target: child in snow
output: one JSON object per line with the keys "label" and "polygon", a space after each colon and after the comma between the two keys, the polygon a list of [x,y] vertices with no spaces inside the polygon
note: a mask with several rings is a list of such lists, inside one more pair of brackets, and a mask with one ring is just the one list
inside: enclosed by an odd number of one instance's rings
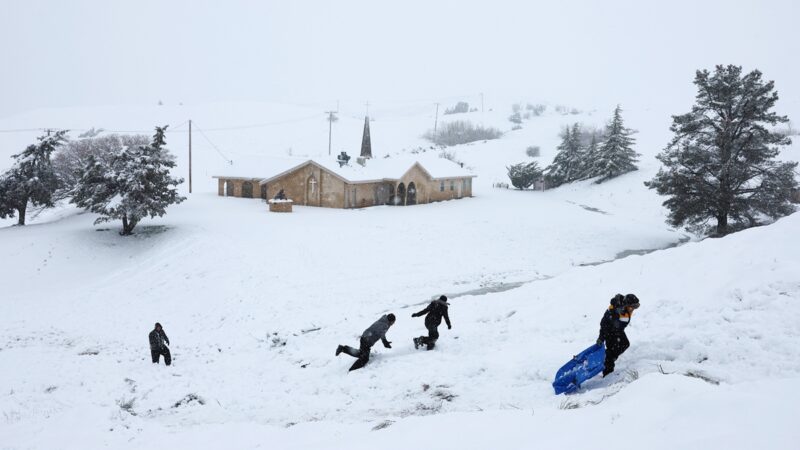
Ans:
{"label": "child in snow", "polygon": [[633,294],[627,294],[624,298],[621,294],[617,294],[611,301],[609,308],[605,313],[601,321],[600,328],[600,332],[597,343],[599,345],[605,342],[606,348],[606,354],[604,364],[603,377],[613,372],[617,358],[629,347],[630,343],[624,331],[626,326],[630,323],[633,311],[640,306],[639,299]]}
{"label": "child in snow", "polygon": [[336,356],[343,352],[358,359],[350,368],[349,371],[357,370],[365,366],[369,359],[371,347],[379,340],[381,340],[385,348],[391,348],[391,342],[386,339],[385,335],[388,330],[395,322],[395,315],[391,313],[383,316],[364,331],[360,339],[360,345],[359,350],[349,346],[338,345],[336,352]]}
{"label": "child in snow", "polygon": [[413,314],[412,317],[419,317],[425,314],[425,326],[428,331],[428,336],[421,336],[413,339],[415,349],[422,345],[426,345],[428,350],[432,350],[439,337],[438,327],[441,323],[443,317],[449,330],[451,327],[451,323],[448,314],[448,308],[447,297],[443,295],[438,299],[433,301],[423,310]]}
{"label": "child in snow", "polygon": [[153,363],[159,363],[160,357],[163,355],[165,363],[168,367],[171,363],[171,355],[168,347],[169,343],[169,340],[160,323],[155,323],[155,329],[149,333],[149,338],[152,360]]}

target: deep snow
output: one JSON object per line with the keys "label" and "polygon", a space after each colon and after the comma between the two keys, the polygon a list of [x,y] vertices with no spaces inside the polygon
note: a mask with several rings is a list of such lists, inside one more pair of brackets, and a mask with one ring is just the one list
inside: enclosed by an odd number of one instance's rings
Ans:
{"label": "deep snow", "polygon": [[[586,181],[543,193],[490,188],[495,181],[505,181],[504,166],[524,160],[526,145],[541,145],[543,166],[552,158],[559,126],[576,121],[602,124],[608,113],[537,117],[499,140],[456,147],[455,156],[477,174],[474,198],[427,205],[336,210],[297,206],[291,215],[268,214],[262,201],[216,197],[213,175],[225,161],[208,148],[196,147],[195,193],[161,219],[144,221],[130,239],[117,236],[117,223],[92,227],[94,216],[66,207],[43,213],[30,226],[0,228],[4,289],[0,330],[0,442],[7,448],[142,448],[163,445],[179,448],[469,448],[596,447],[597,437],[619,435],[618,448],[795,448],[799,435],[791,414],[800,399],[800,304],[800,240],[796,239],[800,216],[793,215],[769,226],[598,265],[626,251],[665,248],[688,238],[685,233],[667,228],[659,198],[641,185],[658,169],[653,155],[664,145],[668,116],[632,111],[624,116],[637,129],[643,169],[599,186]],[[628,330],[632,345],[610,378],[591,380],[578,395],[554,397],[550,383],[558,367],[594,340],[608,299],[616,293],[635,292],[643,302]],[[309,134],[299,121],[281,126],[279,132],[218,133],[219,146],[235,161],[238,154],[285,156],[283,145],[298,140],[327,153],[327,129]],[[44,112],[11,120],[4,128],[48,121],[73,121],[63,126],[96,127],[101,118],[143,128],[151,118],[146,111],[120,109]],[[355,345],[360,332],[386,311],[397,313],[398,323],[387,333],[394,349],[375,347],[368,367],[348,375],[351,357],[333,355],[337,343]],[[371,124],[374,153],[404,153],[421,146],[427,115]],[[435,352],[414,351],[410,340],[424,331],[423,320],[409,317],[434,296],[450,294],[453,331],[443,327]],[[156,320],[162,323],[172,342],[173,367],[151,365],[145,336]],[[283,117],[301,117],[305,111],[279,106],[250,105],[243,109],[211,107],[203,111],[209,121],[261,108]],[[350,128],[357,149],[362,121],[355,117],[337,124],[339,134]],[[185,161],[178,132],[167,143]],[[485,121],[508,128],[500,111]],[[14,137],[4,136],[3,152],[9,152]]]}

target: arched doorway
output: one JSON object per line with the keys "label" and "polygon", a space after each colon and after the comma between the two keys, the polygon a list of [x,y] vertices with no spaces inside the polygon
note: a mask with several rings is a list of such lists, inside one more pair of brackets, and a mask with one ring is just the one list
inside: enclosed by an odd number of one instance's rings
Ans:
{"label": "arched doorway", "polygon": [[234,185],[232,181],[233,180],[227,180],[225,183],[225,195],[228,196],[234,196]]}
{"label": "arched doorway", "polygon": [[394,204],[397,205],[404,205],[405,203],[406,195],[406,191],[404,183],[401,182],[398,186],[397,189],[397,194],[395,198]]}
{"label": "arched doorway", "polygon": [[416,190],[415,183],[411,181],[408,185],[406,204],[407,205],[415,205],[416,203]]}
{"label": "arched doorway", "polygon": [[306,184],[306,205],[318,206],[318,203],[316,199],[318,194],[317,186],[318,182],[313,174],[308,177]]}
{"label": "arched doorway", "polygon": [[267,199],[267,187],[265,184],[260,186],[260,193],[261,199]]}
{"label": "arched doorway", "polygon": [[248,181],[244,181],[242,185],[242,197],[245,198],[253,198],[253,184]]}
{"label": "arched doorway", "polygon": [[394,184],[391,184],[389,190],[389,195],[388,204],[392,205],[396,204],[395,188]]}

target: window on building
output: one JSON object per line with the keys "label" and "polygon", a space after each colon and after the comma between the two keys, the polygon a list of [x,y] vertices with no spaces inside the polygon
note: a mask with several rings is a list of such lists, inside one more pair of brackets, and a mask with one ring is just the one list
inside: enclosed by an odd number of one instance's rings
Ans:
{"label": "window on building", "polygon": [[442,193],[445,189],[445,183],[446,182],[442,181],[440,183],[440,190]]}
{"label": "window on building", "polygon": [[452,180],[450,182],[450,191],[454,191],[455,186],[455,182],[456,181]]}

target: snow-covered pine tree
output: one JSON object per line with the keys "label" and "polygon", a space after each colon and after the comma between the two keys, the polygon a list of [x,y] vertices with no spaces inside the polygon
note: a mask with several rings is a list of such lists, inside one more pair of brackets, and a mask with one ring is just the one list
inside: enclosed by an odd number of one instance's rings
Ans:
{"label": "snow-covered pine tree", "polygon": [[581,132],[579,123],[575,123],[572,127],[566,127],[562,136],[562,143],[556,148],[559,150],[550,166],[546,167],[546,172],[545,179],[549,187],[556,187],[562,184],[571,182],[581,178],[583,170],[583,160],[584,154],[581,144]]}
{"label": "snow-covered pine tree", "polygon": [[584,153],[583,163],[584,169],[582,172],[582,179],[587,179],[596,176],[594,172],[594,163],[598,158],[599,147],[598,145],[596,132],[592,132],[592,134],[590,142]]}
{"label": "snow-covered pine tree", "polygon": [[674,226],[688,226],[707,232],[709,220],[716,220],[715,235],[724,235],[732,231],[757,225],[764,216],[775,218],[790,214],[795,208],[789,203],[792,189],[798,188],[794,172],[797,162],[775,162],[780,146],[791,144],[790,138],[773,131],[775,124],[787,122],[788,118],[771,111],[779,98],[772,81],[764,82],[760,71],[755,70],[743,76],[741,66],[717,65],[713,74],[707,70],[697,71],[694,83],[697,87],[696,102],[689,113],[673,117],[671,129],[675,135],[667,147],[658,157],[664,165],[652,181],[644,184],[669,198],[663,203],[670,211],[668,222]]}
{"label": "snow-covered pine tree", "polygon": [[625,127],[621,115],[621,107],[617,105],[610,123],[606,127],[605,131],[606,139],[590,159],[589,166],[585,178],[599,177],[594,183],[600,183],[618,176],[638,169],[636,163],[640,155],[634,151],[632,147],[636,140],[630,136],[634,133]]}
{"label": "snow-covered pine tree", "polygon": [[11,169],[0,176],[0,218],[13,217],[16,212],[18,219],[18,225],[25,225],[26,212],[28,205],[48,207],[53,207],[53,195],[59,186],[59,180],[53,168],[51,157],[54,151],[66,141],[66,131],[62,130],[38,138],[39,143],[28,146],[22,153],[13,156],[15,162]]}
{"label": "snow-covered pine tree", "polygon": [[150,145],[128,147],[109,163],[92,158],[83,172],[73,200],[75,204],[100,215],[95,224],[121,218],[123,225],[120,235],[130,235],[141,218],[163,216],[168,206],[182,202],[185,198],[178,195],[176,186],[183,182],[183,178],[177,179],[170,176],[170,169],[175,167],[174,158],[165,147],[164,133],[167,127],[156,127],[156,132]]}

